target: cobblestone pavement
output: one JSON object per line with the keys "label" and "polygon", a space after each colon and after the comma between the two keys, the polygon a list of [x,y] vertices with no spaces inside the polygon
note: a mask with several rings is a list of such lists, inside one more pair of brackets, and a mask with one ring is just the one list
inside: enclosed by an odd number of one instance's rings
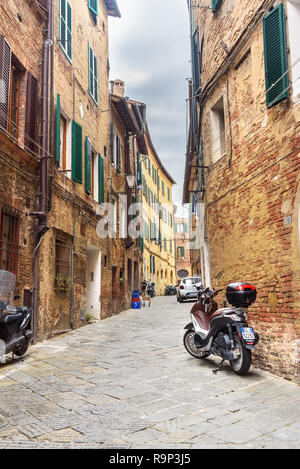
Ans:
{"label": "cobblestone pavement", "polygon": [[189,312],[193,303],[178,304],[175,297],[161,297],[153,299],[151,308],[126,311],[118,315],[32,346],[23,359],[8,359],[6,364],[0,365],[0,448],[199,448],[300,448],[300,387],[252,367],[246,377],[236,376],[226,364],[224,370],[214,375],[212,371],[220,361],[217,357],[199,361],[188,355],[182,344],[183,328],[189,320]]}

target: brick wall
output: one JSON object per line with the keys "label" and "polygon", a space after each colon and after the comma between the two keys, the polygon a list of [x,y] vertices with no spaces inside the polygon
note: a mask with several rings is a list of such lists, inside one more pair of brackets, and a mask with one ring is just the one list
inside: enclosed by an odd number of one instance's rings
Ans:
{"label": "brick wall", "polygon": [[[260,335],[260,341],[254,351],[255,365],[300,383],[299,364],[300,311],[299,294],[299,193],[300,141],[299,106],[287,100],[267,110],[266,104],[263,37],[261,20],[247,37],[225,73],[218,75],[227,57],[226,50],[235,50],[234,45],[262,2],[249,1],[246,6],[240,2],[224,1],[215,17],[210,12],[198,13],[199,30],[204,34],[202,88],[207,91],[203,104],[202,130],[205,164],[211,167],[206,177],[205,214],[206,232],[209,242],[211,276],[214,286],[225,289],[227,284],[234,281],[249,281],[256,285],[258,292],[257,301],[250,309],[249,320]],[[225,145],[222,154],[215,158],[213,152],[212,110],[222,96],[224,105]],[[219,294],[219,303],[225,295]],[[272,2],[265,2],[265,7],[270,6]]]}

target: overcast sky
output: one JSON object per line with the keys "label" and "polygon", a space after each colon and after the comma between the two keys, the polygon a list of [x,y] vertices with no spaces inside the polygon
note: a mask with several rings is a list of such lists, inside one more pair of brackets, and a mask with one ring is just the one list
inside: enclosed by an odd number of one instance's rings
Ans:
{"label": "overcast sky", "polygon": [[133,99],[143,102],[147,105],[147,121],[153,144],[162,162],[177,184],[173,190],[173,200],[177,205],[181,204],[185,162],[186,126],[186,100],[188,92],[186,79],[191,75],[188,11],[186,0],[117,0],[122,18],[109,18],[110,68],[110,80],[119,79],[125,81],[125,95]]}

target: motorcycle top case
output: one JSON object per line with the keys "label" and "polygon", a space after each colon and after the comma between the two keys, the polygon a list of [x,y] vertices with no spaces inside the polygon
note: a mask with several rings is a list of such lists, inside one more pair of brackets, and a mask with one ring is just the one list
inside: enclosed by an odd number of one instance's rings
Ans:
{"label": "motorcycle top case", "polygon": [[226,297],[228,301],[232,306],[239,307],[247,307],[254,303],[256,299],[257,294],[256,287],[249,283],[237,282],[236,283],[232,283],[227,286],[226,291]]}

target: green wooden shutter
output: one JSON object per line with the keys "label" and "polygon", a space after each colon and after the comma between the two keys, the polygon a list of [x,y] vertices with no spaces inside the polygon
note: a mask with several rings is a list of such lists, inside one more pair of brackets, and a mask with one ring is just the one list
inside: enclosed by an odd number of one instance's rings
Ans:
{"label": "green wooden shutter", "polygon": [[72,179],[78,183],[82,183],[82,127],[74,121],[72,121]]}
{"label": "green wooden shutter", "polygon": [[38,80],[28,71],[27,87],[26,106],[25,133],[25,147],[30,150],[34,152],[39,152],[38,148],[35,143],[37,140],[37,122],[38,100]]}
{"label": "green wooden shutter", "polygon": [[104,203],[104,163],[103,159],[99,153],[98,158],[98,186],[99,190],[98,199],[99,203]]}
{"label": "green wooden shutter", "polygon": [[44,10],[46,12],[48,12],[49,8],[49,4],[48,0],[37,0],[38,5],[39,3],[40,8]]}
{"label": "green wooden shutter", "polygon": [[91,172],[92,168],[92,156],[91,143],[88,137],[86,137],[85,142],[85,189],[88,194],[91,194],[91,189],[92,183],[91,185],[92,180],[92,176]]}
{"label": "green wooden shutter", "polygon": [[213,13],[217,13],[216,12],[219,8],[221,4],[222,0],[211,0],[211,8]]}
{"label": "green wooden shutter", "polygon": [[288,85],[287,62],[286,40],[285,31],[285,15],[283,3],[281,3],[276,7],[263,19],[264,45],[265,60],[266,94],[267,107],[271,107],[275,105],[288,97]]}
{"label": "green wooden shutter", "polygon": [[11,63],[11,57],[12,53],[11,48],[5,37],[0,35],[0,127],[7,129],[9,110],[9,95],[10,85]]}
{"label": "green wooden shutter", "polygon": [[111,122],[110,131],[110,140],[111,156],[111,162],[114,163],[115,156],[114,153],[114,126],[113,122]]}
{"label": "green wooden shutter", "polygon": [[57,98],[56,117],[56,161],[58,164],[59,166],[60,162],[60,117],[61,113],[60,108],[60,96],[61,95],[57,94]]}
{"label": "green wooden shutter", "polygon": [[96,24],[97,24],[98,8],[98,0],[88,0],[88,7],[91,13],[93,19],[95,23]]}

